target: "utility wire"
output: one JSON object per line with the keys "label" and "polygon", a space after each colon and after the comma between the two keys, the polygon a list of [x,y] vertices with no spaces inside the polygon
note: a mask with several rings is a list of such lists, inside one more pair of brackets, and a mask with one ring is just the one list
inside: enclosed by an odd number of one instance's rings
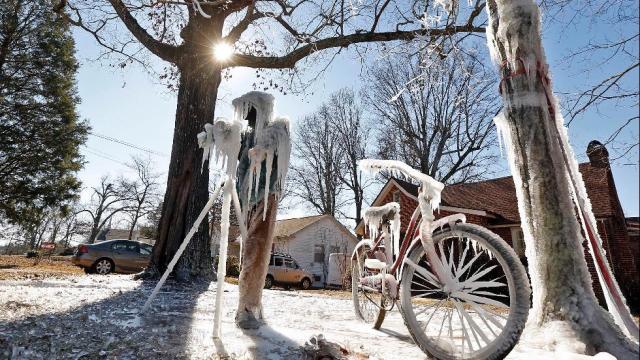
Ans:
{"label": "utility wire", "polygon": [[147,148],[143,147],[118,139],[102,134],[94,132],[91,132],[90,135],[106,140],[113,142],[132,148],[154,155],[158,156],[167,157],[167,155]]}
{"label": "utility wire", "polygon": [[124,166],[128,167],[130,166],[118,160],[112,158],[108,156],[103,155],[99,153],[88,148],[87,147],[86,151],[96,156],[112,161]]}

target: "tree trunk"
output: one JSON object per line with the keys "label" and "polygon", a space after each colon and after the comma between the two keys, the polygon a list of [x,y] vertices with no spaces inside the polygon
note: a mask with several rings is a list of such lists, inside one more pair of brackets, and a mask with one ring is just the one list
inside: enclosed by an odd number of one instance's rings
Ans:
{"label": "tree trunk", "polygon": [[[153,251],[149,268],[146,274],[160,274],[165,271],[188,231],[208,200],[208,186],[209,176],[208,167],[202,168],[202,150],[198,147],[197,134],[203,130],[205,123],[213,121],[218,88],[221,81],[220,68],[209,62],[210,68],[203,68],[203,61],[194,56],[180,63],[180,75],[173,144],[167,182],[167,187],[163,203],[158,235]],[[211,276],[213,272],[212,261],[209,250],[208,222],[204,220],[175,267],[174,274],[178,280],[182,281]]]}
{"label": "tree trunk", "polygon": [[531,341],[548,349],[567,350],[580,353],[593,354],[603,351],[608,352],[619,358],[637,358],[638,351],[613,322],[611,315],[600,307],[594,294],[583,250],[581,227],[574,209],[567,169],[560,138],[563,124],[550,88],[546,60],[542,47],[539,30],[539,15],[537,6],[532,0],[488,0],[489,23],[487,37],[494,61],[499,64],[503,79],[500,87],[505,105],[502,115],[496,117],[496,124],[504,136],[517,193],[533,294],[533,306],[522,342]]}
{"label": "tree trunk", "polygon": [[132,218],[132,223],[131,223],[128,235],[128,240],[132,240],[133,236],[133,233],[135,230],[136,225],[140,216],[140,206],[138,206]]}

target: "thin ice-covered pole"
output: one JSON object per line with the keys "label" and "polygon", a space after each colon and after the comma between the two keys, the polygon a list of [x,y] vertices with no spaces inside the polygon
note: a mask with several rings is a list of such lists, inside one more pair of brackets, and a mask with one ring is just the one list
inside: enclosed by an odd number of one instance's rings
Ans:
{"label": "thin ice-covered pole", "polygon": [[223,201],[221,215],[221,229],[219,255],[217,277],[217,284],[214,319],[214,338],[220,338],[220,332],[222,300],[224,290],[224,286],[226,274],[227,252],[228,246],[229,224],[231,202],[235,188],[233,179],[225,182],[223,189]]}
{"label": "thin ice-covered pole", "polygon": [[243,242],[247,239],[248,233],[245,220],[244,214],[242,211],[240,202],[238,194],[235,185],[232,194],[232,198],[234,206],[234,209],[238,218],[239,225],[241,234],[240,246],[239,251],[239,263],[241,267],[242,261]]}
{"label": "thin ice-covered pole", "polygon": [[[199,227],[201,223],[213,205],[220,192],[224,185],[220,185],[214,190],[213,194],[201,212],[188,233],[177,251],[168,266],[160,280],[156,285],[154,289],[144,305],[142,311],[146,312],[154,298],[172,271],[178,260],[186,248],[191,239]],[[229,181],[225,181],[227,184]]]}

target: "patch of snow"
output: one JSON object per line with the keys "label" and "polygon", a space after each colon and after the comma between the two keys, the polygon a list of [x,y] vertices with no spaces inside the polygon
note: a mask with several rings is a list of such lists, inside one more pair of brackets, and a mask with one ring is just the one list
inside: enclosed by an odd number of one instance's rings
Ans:
{"label": "patch of snow", "polygon": [[[153,312],[137,315],[130,310],[140,307],[153,288],[145,283],[132,280],[131,276],[111,275],[107,276],[92,275],[40,281],[0,281],[0,309],[5,309],[9,302],[30,304],[31,309],[23,311],[0,311],[0,354],[4,340],[9,348],[20,352],[20,359],[69,358],[71,349],[80,344],[89,358],[109,357],[130,358],[152,357],[159,359],[187,358],[194,359],[227,358],[236,359],[304,359],[304,353],[310,339],[322,336],[325,340],[339,344],[353,354],[361,354],[355,358],[382,359],[427,359],[426,355],[413,343],[398,311],[389,311],[380,331],[356,320],[349,294],[343,298],[324,295],[320,293],[276,290],[263,290],[263,308],[268,324],[257,330],[242,330],[236,327],[234,317],[239,294],[237,285],[227,284],[222,306],[222,322],[220,338],[214,340],[212,327],[217,284],[213,283],[205,289],[168,283],[152,307]],[[557,351],[535,347],[542,344],[524,343],[517,346],[506,359],[588,359],[567,348]],[[86,313],[99,321],[101,332],[96,334],[94,321],[87,321]],[[598,354],[592,359],[607,360],[613,358],[606,354]],[[559,337],[565,335],[557,330],[543,335]]]}

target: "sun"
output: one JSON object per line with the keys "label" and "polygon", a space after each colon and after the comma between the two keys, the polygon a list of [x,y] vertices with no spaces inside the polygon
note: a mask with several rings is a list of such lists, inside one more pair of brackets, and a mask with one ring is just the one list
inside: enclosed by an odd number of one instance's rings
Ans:
{"label": "sun", "polygon": [[229,44],[225,42],[222,42],[215,44],[213,48],[213,54],[216,60],[220,62],[224,62],[230,59],[234,53],[234,47]]}

